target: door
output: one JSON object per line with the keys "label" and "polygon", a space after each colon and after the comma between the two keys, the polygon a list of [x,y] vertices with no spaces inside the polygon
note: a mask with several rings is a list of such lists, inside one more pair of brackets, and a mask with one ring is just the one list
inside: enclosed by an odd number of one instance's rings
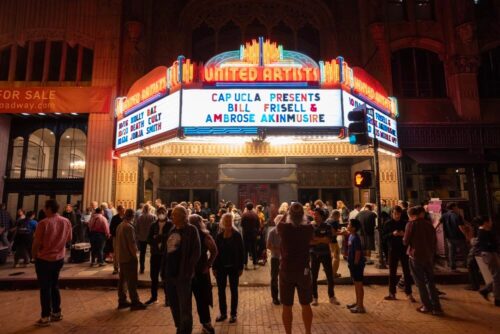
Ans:
{"label": "door", "polygon": [[266,203],[269,205],[271,203],[279,205],[279,199],[278,184],[240,184],[238,187],[238,208],[244,209],[246,202],[250,201],[256,205]]}

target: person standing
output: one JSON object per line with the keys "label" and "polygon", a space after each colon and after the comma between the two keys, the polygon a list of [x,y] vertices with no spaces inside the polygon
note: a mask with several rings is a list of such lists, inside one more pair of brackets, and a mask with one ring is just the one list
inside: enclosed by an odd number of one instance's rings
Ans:
{"label": "person standing", "polygon": [[363,253],[363,249],[360,238],[358,234],[362,226],[358,219],[354,219],[349,222],[348,227],[349,236],[348,239],[348,264],[350,275],[355,287],[356,303],[347,305],[347,308],[353,313],[366,313],[364,306],[364,289],[363,285],[365,261],[366,261]]}
{"label": "person standing", "polygon": [[215,331],[211,323],[210,308],[213,304],[212,286],[210,276],[210,270],[218,253],[215,241],[211,236],[204,223],[202,216],[195,214],[189,215],[189,223],[196,227],[200,237],[201,255],[196,265],[194,277],[192,281],[192,289],[196,302],[200,322],[204,333],[213,334]]}
{"label": "person standing", "polygon": [[276,227],[281,240],[281,256],[279,278],[280,299],[283,306],[282,318],[286,333],[292,334],[292,308],[294,301],[295,288],[296,288],[302,310],[302,316],[306,334],[310,334],[313,316],[312,310],[310,304],[312,300],[312,283],[309,262],[309,250],[314,231],[313,226],[308,224],[308,220],[305,215],[303,206],[298,201],[291,204],[287,217],[278,223]]}
{"label": "person standing", "polygon": [[[161,206],[157,209],[157,215],[158,219],[151,225],[148,237],[148,243],[150,246],[150,267],[151,289],[151,298],[146,302],[146,306],[158,302],[158,294],[159,278],[161,266],[162,254],[164,254],[167,238],[169,233],[173,226],[173,224],[167,217],[167,211],[165,207]],[[165,296],[165,306],[169,306],[168,297],[165,282],[161,281]]]}
{"label": "person standing", "polygon": [[227,319],[227,311],[226,292],[227,280],[229,277],[229,282],[231,294],[231,304],[230,323],[236,322],[237,318],[238,296],[238,290],[239,278],[241,275],[244,267],[245,253],[242,236],[234,226],[233,216],[228,212],[221,217],[220,225],[223,231],[217,235],[216,244],[218,251],[218,255],[215,260],[212,269],[217,281],[218,292],[220,313],[215,322],[220,322]]}
{"label": "person standing", "polygon": [[[278,282],[280,266],[281,248],[281,240],[276,227],[272,227],[270,231],[268,236],[267,243],[267,247],[271,252],[271,281],[270,285],[271,287],[271,291],[272,301],[274,305],[280,305],[281,303],[279,299],[279,291]],[[283,214],[280,219],[286,218]]]}
{"label": "person standing", "polygon": [[75,227],[77,224],[77,218],[76,214],[73,209],[73,207],[72,205],[68,203],[65,208],[64,212],[63,212],[62,216],[68,219],[73,227]]}
{"label": "person standing", "polygon": [[383,237],[388,246],[388,250],[389,268],[390,272],[389,277],[389,295],[385,297],[385,300],[396,300],[396,286],[398,281],[397,272],[398,262],[400,262],[403,270],[403,274],[405,285],[405,291],[407,298],[410,302],[416,302],[412,294],[411,281],[408,255],[406,253],[406,248],[403,244],[403,238],[407,222],[402,219],[402,207],[396,206],[392,209],[391,216],[392,218],[385,223],[383,231]]}
{"label": "person standing", "polygon": [[89,227],[89,234],[91,246],[91,254],[92,256],[90,266],[92,267],[95,260],[99,266],[104,266],[104,249],[105,243],[107,239],[110,235],[108,223],[106,219],[102,214],[102,210],[98,207],[93,215],[88,225]]}
{"label": "person standing", "polygon": [[248,269],[248,254],[252,255],[253,264],[253,268],[257,270],[258,259],[256,247],[257,237],[259,226],[259,218],[257,214],[253,211],[254,205],[249,201],[246,205],[246,209],[241,218],[241,226],[243,230],[243,237],[245,248],[245,269]]}
{"label": "person standing", "polygon": [[193,323],[192,312],[192,281],[195,271],[195,267],[200,257],[201,248],[199,235],[197,229],[188,222],[188,210],[179,204],[172,210],[172,221],[174,226],[170,231],[166,243],[166,252],[162,259],[162,277],[166,283],[167,287],[167,293],[173,318],[177,329],[177,333],[183,334],[192,332]]}
{"label": "person standing", "polygon": [[334,209],[330,217],[326,222],[331,228],[331,232],[332,234],[330,244],[330,248],[332,260],[332,267],[333,277],[336,278],[342,276],[338,272],[339,267],[340,263],[340,248],[337,237],[342,234],[340,230],[340,222],[341,216],[340,211]]}
{"label": "person standing", "polygon": [[328,218],[328,212],[324,209],[320,207],[316,207],[314,211],[314,220],[313,224],[314,230],[314,236],[311,242],[311,247],[310,251],[312,279],[313,299],[312,303],[313,307],[318,305],[318,285],[317,283],[320,265],[322,265],[327,278],[329,300],[331,304],[339,305],[334,293],[334,282],[332,264],[332,260],[329,245],[332,239],[332,227],[324,221]]}
{"label": "person standing", "polygon": [[448,262],[449,266],[452,271],[456,271],[456,260],[457,250],[466,253],[465,225],[460,213],[458,206],[455,202],[451,202],[447,204],[447,212],[441,216],[440,221],[442,223],[447,244],[448,248]]}
{"label": "person standing", "polygon": [[36,229],[37,223],[34,219],[35,215],[35,211],[28,211],[24,219],[20,220],[16,223],[15,229],[14,246],[15,244],[14,268],[16,268],[21,257],[24,261],[24,268],[30,263],[31,257],[31,251],[34,233]]}
{"label": "person standing", "polygon": [[0,203],[0,244],[3,244],[4,247],[9,247],[10,250],[10,243],[8,240],[8,234],[11,227],[13,223],[13,221],[10,215],[6,209],[6,205],[4,203]]}
{"label": "person standing", "polygon": [[[147,306],[141,303],[137,292],[137,285],[138,279],[137,242],[133,222],[135,211],[131,209],[127,209],[124,214],[123,221],[118,226],[116,231],[115,254],[117,260],[119,264],[118,303],[118,309],[122,309],[130,307],[131,311],[145,309]],[[127,302],[127,296],[126,292],[127,288],[131,302]]]}
{"label": "person standing", "polygon": [[415,283],[418,288],[421,301],[423,305],[417,308],[417,312],[426,313],[431,312],[435,315],[439,315],[443,314],[434,279],[434,259],[436,251],[437,238],[434,227],[430,221],[424,219],[425,211],[421,206],[413,207],[408,210],[409,221],[406,226],[403,241],[404,245],[408,246],[407,252],[409,259],[410,269]]}
{"label": "person standing", "polygon": [[35,231],[35,235],[32,247],[32,255],[35,261],[35,268],[40,289],[41,317],[35,325],[41,326],[47,326],[52,322],[62,320],[61,305],[61,299],[58,284],[60,270],[63,266],[66,250],[66,244],[71,241],[72,237],[71,222],[58,214],[59,206],[56,200],[51,199],[46,201],[43,209],[46,218],[39,222]]}
{"label": "person standing", "polygon": [[112,217],[110,224],[110,234],[112,239],[113,249],[113,269],[114,269],[112,274],[118,274],[119,268],[119,263],[116,257],[116,231],[118,226],[122,223],[124,216],[125,212],[125,208],[121,205],[118,205],[117,210],[117,214]]}
{"label": "person standing", "polygon": [[375,235],[376,219],[376,215],[373,211],[374,208],[372,204],[367,203],[362,211],[357,215],[356,219],[360,221],[361,225],[361,230],[359,233],[361,237],[365,252],[365,257],[367,258],[366,265],[375,264],[371,259],[371,253],[375,248]]}
{"label": "person standing", "polygon": [[339,210],[341,215],[341,219],[343,223],[347,224],[349,221],[349,211],[343,201],[339,200],[337,202],[337,210]]}
{"label": "person standing", "polygon": [[487,217],[483,217],[479,219],[478,242],[478,248],[481,253],[482,259],[487,266],[492,276],[493,280],[482,289],[480,290],[480,294],[487,300],[490,292],[494,292],[494,305],[498,307],[500,306],[500,258],[498,252],[498,242],[495,234],[493,231],[493,225],[491,219]]}
{"label": "person standing", "polygon": [[143,274],[145,270],[145,260],[147,248],[147,240],[151,225],[157,218],[151,213],[151,208],[149,204],[145,204],[143,207],[142,213],[137,219],[135,223],[136,230],[139,248],[140,254],[139,260],[140,274]]}

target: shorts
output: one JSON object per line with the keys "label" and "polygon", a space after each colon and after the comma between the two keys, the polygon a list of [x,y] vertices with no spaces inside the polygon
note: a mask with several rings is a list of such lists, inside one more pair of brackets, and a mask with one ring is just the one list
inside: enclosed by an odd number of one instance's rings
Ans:
{"label": "shorts", "polygon": [[305,269],[308,271],[294,272],[286,272],[280,271],[279,276],[279,288],[281,303],[286,306],[292,306],[294,302],[295,287],[297,290],[300,305],[309,305],[312,301],[312,281],[310,269]]}
{"label": "shorts", "polygon": [[375,250],[375,239],[374,235],[364,235],[363,237],[362,235],[363,249],[366,251],[371,251]]}
{"label": "shorts", "polygon": [[351,279],[355,282],[363,282],[364,276],[364,270],[365,264],[363,263],[364,264],[353,265],[355,264],[350,264],[348,265],[350,273]]}

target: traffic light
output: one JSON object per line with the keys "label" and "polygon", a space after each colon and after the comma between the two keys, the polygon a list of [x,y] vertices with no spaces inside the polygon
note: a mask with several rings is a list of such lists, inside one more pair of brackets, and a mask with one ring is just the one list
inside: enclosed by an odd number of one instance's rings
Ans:
{"label": "traffic light", "polygon": [[358,171],[354,173],[354,185],[359,188],[371,188],[372,186],[372,179],[373,181],[372,175],[372,171],[365,170],[363,171]]}
{"label": "traffic light", "polygon": [[368,131],[367,116],[368,111],[366,105],[361,106],[357,107],[348,113],[347,117],[350,122],[348,126],[348,132],[349,140],[350,144],[357,145],[368,145],[369,141]]}

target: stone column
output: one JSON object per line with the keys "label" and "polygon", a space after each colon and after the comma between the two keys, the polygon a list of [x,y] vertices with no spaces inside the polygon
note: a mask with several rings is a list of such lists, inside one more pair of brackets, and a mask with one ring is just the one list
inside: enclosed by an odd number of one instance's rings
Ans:
{"label": "stone column", "polygon": [[116,205],[122,204],[127,208],[136,208],[137,206],[138,173],[139,162],[137,157],[124,157],[117,161],[116,190]]}
{"label": "stone column", "polygon": [[8,155],[9,146],[10,128],[10,116],[6,115],[0,115],[0,157],[3,157],[0,161],[0,203],[2,202],[4,185],[4,177],[6,174],[6,164],[8,159],[7,155]]}
{"label": "stone column", "polygon": [[380,181],[381,199],[387,200],[388,205],[391,206],[396,205],[399,198],[399,189],[398,174],[397,161],[396,157],[385,154],[379,153],[380,173]]}

